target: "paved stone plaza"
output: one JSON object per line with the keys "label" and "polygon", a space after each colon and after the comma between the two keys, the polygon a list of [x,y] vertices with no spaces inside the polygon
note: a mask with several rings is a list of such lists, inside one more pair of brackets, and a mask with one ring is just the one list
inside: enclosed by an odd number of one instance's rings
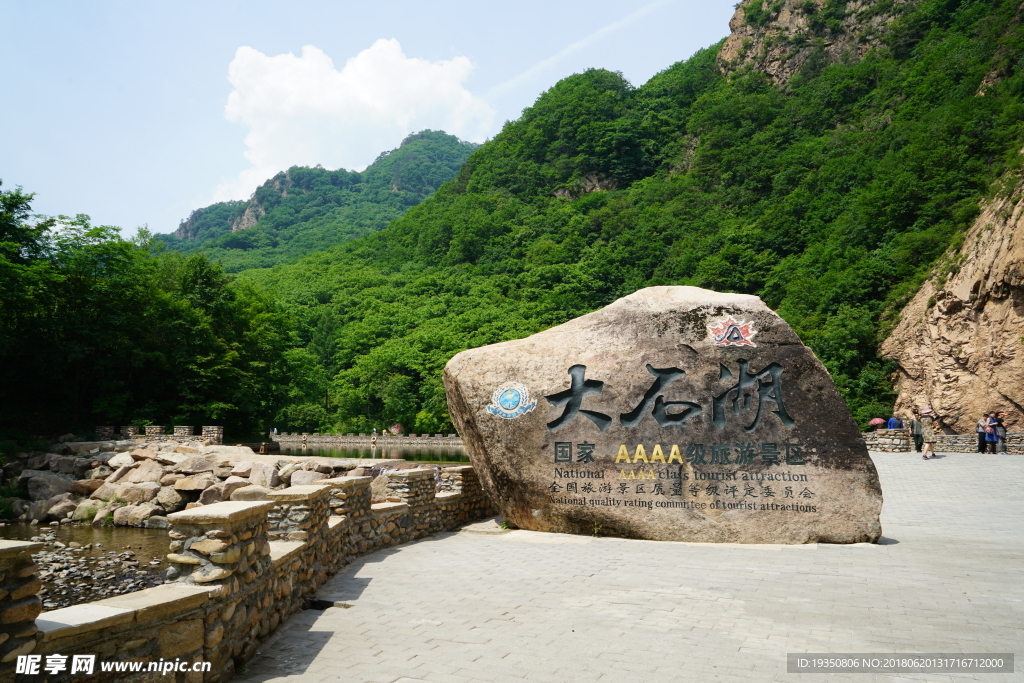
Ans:
{"label": "paved stone plaza", "polygon": [[[445,534],[361,558],[325,585],[319,596],[351,607],[296,613],[235,680],[255,683],[269,681],[437,682],[710,681],[753,683],[764,681],[1023,681],[1024,672],[1024,457],[950,453],[928,463],[915,454],[873,453],[885,494],[880,545],[749,546],[653,542],[526,532]],[[786,652],[1017,653],[1015,674],[786,674]]]}

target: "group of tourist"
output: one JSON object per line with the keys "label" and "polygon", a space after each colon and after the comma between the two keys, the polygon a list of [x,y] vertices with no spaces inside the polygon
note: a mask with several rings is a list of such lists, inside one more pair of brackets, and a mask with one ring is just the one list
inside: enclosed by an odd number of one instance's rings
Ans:
{"label": "group of tourist", "polygon": [[976,430],[978,441],[978,453],[991,453],[1006,454],[1006,433],[1005,420],[1008,414],[1004,412],[990,412],[985,414],[977,421]]}
{"label": "group of tourist", "polygon": [[[922,453],[923,459],[936,458],[935,447],[939,416],[929,407],[920,410],[914,409],[910,419],[904,420],[895,412],[887,422],[878,418],[877,425],[885,424],[887,429],[908,429],[914,442],[915,451]],[[1006,454],[1006,431],[1005,422],[1007,412],[993,412],[986,413],[978,420],[976,428],[978,439],[978,453]]]}
{"label": "group of tourist", "polygon": [[899,417],[898,413],[894,412],[887,422],[880,419],[878,424],[885,424],[887,429],[908,429],[913,440],[916,452],[921,452],[924,460],[937,458],[935,451],[938,415],[929,406],[919,410],[915,408],[910,419],[905,420]]}

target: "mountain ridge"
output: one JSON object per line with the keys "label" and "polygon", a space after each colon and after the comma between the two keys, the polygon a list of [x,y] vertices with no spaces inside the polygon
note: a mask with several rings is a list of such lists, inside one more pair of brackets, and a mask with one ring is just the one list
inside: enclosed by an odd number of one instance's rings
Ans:
{"label": "mountain ridge", "polygon": [[193,211],[172,235],[157,235],[169,248],[188,253],[202,251],[222,263],[228,271],[266,267],[299,257],[325,247],[381,229],[428,196],[445,181],[453,177],[467,157],[478,145],[462,141],[441,131],[426,130],[406,136],[398,148],[384,152],[362,172],[295,166],[276,174],[258,187],[248,201],[221,202]]}

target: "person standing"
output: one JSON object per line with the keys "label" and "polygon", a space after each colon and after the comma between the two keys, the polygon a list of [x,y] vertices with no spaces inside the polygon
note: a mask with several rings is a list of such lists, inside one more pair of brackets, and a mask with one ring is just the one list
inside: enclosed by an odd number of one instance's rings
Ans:
{"label": "person standing", "polygon": [[921,422],[921,427],[923,446],[923,459],[928,460],[931,453],[931,458],[938,458],[935,453],[936,433],[936,428],[935,421],[937,417],[934,412],[929,406],[922,409]]}
{"label": "person standing", "polygon": [[986,452],[993,454],[995,454],[998,440],[996,430],[996,413],[993,411],[987,415],[987,424],[985,434]]}
{"label": "person standing", "polygon": [[921,429],[922,425],[920,418],[920,414],[915,409],[910,420],[908,422],[911,436],[913,440],[915,451],[920,453],[922,449],[922,444],[923,442]]}
{"label": "person standing", "polygon": [[897,413],[895,411],[892,416],[888,419],[887,429],[903,429],[903,421],[899,418]]}
{"label": "person standing", "polygon": [[986,436],[988,425],[989,414],[985,413],[978,421],[976,425],[976,430],[978,442],[977,447],[977,453],[986,453]]}
{"label": "person standing", "polygon": [[1006,454],[1006,431],[1005,420],[1007,417],[1007,412],[1000,412],[996,414],[996,423],[995,427],[997,438],[997,454]]}

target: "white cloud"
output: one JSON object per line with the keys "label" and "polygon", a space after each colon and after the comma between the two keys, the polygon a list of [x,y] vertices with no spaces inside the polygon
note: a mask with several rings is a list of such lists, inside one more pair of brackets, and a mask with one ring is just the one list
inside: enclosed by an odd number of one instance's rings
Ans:
{"label": "white cloud", "polygon": [[405,56],[397,40],[381,39],[346,62],[340,71],[326,54],[314,46],[304,46],[301,57],[290,54],[268,56],[248,46],[239,47],[229,67],[229,80],[234,87],[225,107],[225,118],[248,126],[245,157],[252,164],[235,180],[221,184],[216,191],[216,200],[245,199],[265,180],[295,164],[362,170],[381,152],[396,147],[406,134],[424,129],[442,130],[466,140],[482,141],[489,131],[494,112],[490,106],[464,88],[463,83],[474,67],[468,58],[462,56],[434,62]]}

